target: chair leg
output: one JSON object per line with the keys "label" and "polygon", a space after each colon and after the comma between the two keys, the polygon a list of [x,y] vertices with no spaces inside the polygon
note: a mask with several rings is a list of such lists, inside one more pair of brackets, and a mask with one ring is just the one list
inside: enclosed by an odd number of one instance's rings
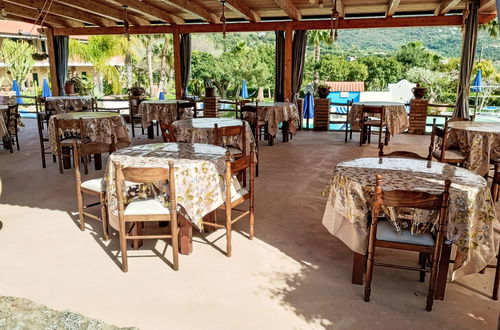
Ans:
{"label": "chair leg", "polygon": [[439,257],[438,253],[432,253],[432,260],[431,273],[429,283],[429,287],[427,299],[426,310],[428,311],[432,311],[433,304],[434,300],[434,293],[436,288],[437,278],[437,273],[438,267]]}
{"label": "chair leg", "polygon": [[250,201],[249,200],[250,205],[249,208],[250,212],[249,217],[250,226],[249,231],[249,239],[252,240],[254,236],[254,206],[252,202]]}
{"label": "chair leg", "polygon": [[369,241],[367,261],[365,278],[364,301],[369,302],[371,294],[371,285],[373,276],[374,260],[375,249],[376,231],[376,226],[375,221],[372,220],[371,225],[370,223]]}
{"label": "chair leg", "polygon": [[172,219],[171,224],[170,222],[172,238],[173,259],[173,267],[176,272],[179,268],[178,253],[179,255],[179,243],[178,241],[179,237],[179,233],[177,219]]}
{"label": "chair leg", "polygon": [[[427,256],[425,253],[420,252],[419,255],[419,264],[421,265],[421,269],[423,269],[424,270],[426,268]],[[425,282],[425,279],[426,273],[427,272],[423,271],[421,272],[420,273],[420,277],[419,281],[421,282]]]}
{"label": "chair leg", "polygon": [[132,137],[135,137],[135,133],[134,120],[133,116],[131,116],[131,123]]}
{"label": "chair leg", "polygon": [[15,135],[17,150],[20,151],[19,142],[18,134],[17,129]]}
{"label": "chair leg", "polygon": [[83,212],[83,194],[79,187],[77,185],[77,199],[79,215],[80,229],[82,231],[86,230],[85,229],[85,220]]}
{"label": "chair leg", "polygon": [[494,300],[498,300],[498,294],[500,282],[500,248],[499,251],[497,255],[497,263],[496,267],[494,283],[493,290],[492,299]]}
{"label": "chair leg", "polygon": [[105,195],[103,194],[100,195],[101,211],[101,217],[103,232],[103,236],[105,241],[107,241],[109,238],[109,231],[107,217],[107,209],[105,199]]}
{"label": "chair leg", "polygon": [[232,222],[231,224],[232,218],[232,214],[230,206],[226,206],[226,242],[227,240],[226,253],[227,257],[231,257],[232,253],[231,237],[232,229]]}
{"label": "chair leg", "polygon": [[63,165],[62,154],[61,147],[59,147],[57,151],[57,155],[59,166],[59,170],[62,175],[63,173]]}
{"label": "chair leg", "polygon": [[125,223],[124,221],[120,221],[119,228],[119,232],[120,246],[122,257],[122,271],[127,273],[128,269],[127,251],[126,236],[126,232]]}
{"label": "chair leg", "polygon": [[360,131],[360,140],[359,145],[362,146],[365,134],[364,133],[366,128],[363,126],[361,126]]}

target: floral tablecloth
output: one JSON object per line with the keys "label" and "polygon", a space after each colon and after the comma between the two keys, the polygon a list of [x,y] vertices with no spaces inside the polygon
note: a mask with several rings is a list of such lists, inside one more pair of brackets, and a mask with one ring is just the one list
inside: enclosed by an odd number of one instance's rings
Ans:
{"label": "floral tablecloth", "polygon": [[[457,246],[457,255],[453,277],[457,278],[464,275],[479,272],[496,257],[500,238],[493,228],[499,225],[491,195],[486,182],[481,176],[465,169],[442,163],[400,158],[361,158],[338,164],[329,183],[322,194],[328,198],[322,223],[331,234],[339,238],[354,252],[366,255],[368,239],[368,215],[371,204],[376,174],[382,175],[382,185],[384,190],[412,190],[440,194],[444,188],[444,181],[448,178],[452,183],[450,191],[449,221],[447,229],[447,238]],[[430,217],[435,222],[438,214],[428,214],[429,211],[417,210],[410,216],[409,220],[415,228],[432,227],[432,223],[424,223],[422,219]],[[396,228],[402,224],[398,219],[400,210],[386,210]]]}
{"label": "floral tablecloth", "polygon": [[[104,112],[72,112],[70,113],[64,113],[51,116],[49,122],[49,140],[52,152],[57,154],[57,144],[54,118],[61,120],[74,120],[82,118],[85,132],[85,138],[90,142],[96,142],[111,143],[111,137],[114,136],[114,141],[117,150],[118,149],[126,147],[132,143],[128,133],[128,129],[124,120],[118,113]],[[65,135],[67,136],[76,134],[76,136],[80,137],[80,132],[58,132],[60,136]]]}
{"label": "floral tablecloth", "polygon": [[488,173],[490,167],[489,160],[500,157],[500,123],[496,122],[455,121],[449,122],[448,127],[450,128],[447,145],[457,145],[461,151],[467,156],[466,167],[467,168],[483,176]]}
{"label": "floral tablecloth", "polygon": [[[164,123],[171,124],[178,119],[177,116],[177,103],[181,104],[190,102],[186,100],[149,100],[147,101],[142,101],[139,106],[139,112],[142,117],[142,123],[144,127],[148,127],[152,122],[153,120],[160,121]],[[183,111],[181,119],[186,118],[192,117],[192,112],[188,111]]]}
{"label": "floral tablecloth", "polygon": [[214,124],[217,123],[218,127],[241,126],[244,122],[245,126],[245,148],[243,148],[243,139],[240,137],[226,137],[222,138],[222,144],[226,147],[233,147],[241,150],[245,149],[247,156],[251,151],[251,144],[256,144],[249,124],[245,121],[228,118],[196,118],[194,119],[185,119],[174,122],[173,126],[175,130],[176,138],[178,142],[200,143],[205,143],[212,144],[214,140]]}
{"label": "floral tablecloth", "polygon": [[63,113],[71,112],[92,111],[92,98],[89,96],[58,96],[56,97],[48,97],[45,99],[47,110],[51,110],[58,114]]}
{"label": "floral tablecloth", "polygon": [[8,106],[6,105],[1,105],[0,108],[0,140],[4,137],[9,135],[5,120],[6,112]]}
{"label": "floral tablecloth", "polygon": [[[110,155],[106,171],[107,199],[110,223],[113,228],[118,229],[118,215],[116,191],[114,162],[118,162],[125,167],[168,167],[168,161],[173,161],[174,165],[178,210],[189,219],[195,225],[202,231],[202,218],[224,203],[226,190],[224,180],[226,149],[214,145],[190,143],[158,143],[135,146],[119,150]],[[127,201],[137,198],[154,197],[164,203],[168,203],[164,193],[157,185],[145,186],[127,186]],[[235,191],[240,188],[238,183],[235,179],[232,184]]]}
{"label": "floral tablecloth", "polygon": [[[268,127],[268,131],[270,135],[275,136],[279,128],[279,124],[282,122],[289,122],[289,133],[295,134],[298,128],[300,117],[299,113],[295,104],[288,102],[259,102],[257,103],[247,103],[246,106],[250,106],[257,107],[257,113],[258,119],[267,122]],[[245,116],[249,114],[244,114]]]}
{"label": "floral tablecloth", "polygon": [[360,123],[363,118],[363,105],[378,106],[383,106],[385,110],[385,118],[388,128],[390,134],[393,135],[397,133],[401,133],[409,127],[409,122],[405,107],[403,103],[393,102],[358,102],[352,104],[351,108],[348,115],[348,120],[352,128],[352,129],[356,130],[360,129]]}

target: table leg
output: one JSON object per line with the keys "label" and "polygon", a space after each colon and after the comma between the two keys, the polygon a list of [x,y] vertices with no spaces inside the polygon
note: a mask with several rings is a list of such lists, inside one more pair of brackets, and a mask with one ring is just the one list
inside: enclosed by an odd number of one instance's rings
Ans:
{"label": "table leg", "polygon": [[98,171],[96,170],[101,170],[102,168],[102,159],[101,154],[94,154],[95,170]]}
{"label": "table leg", "polygon": [[192,226],[189,220],[187,219],[183,216],[179,214],[178,213],[179,227],[180,225],[179,236],[179,240],[180,254],[187,255],[191,254],[192,252]]}
{"label": "table leg", "polygon": [[148,139],[154,139],[154,130],[153,123],[152,123],[147,127],[147,131]]}
{"label": "table leg", "polygon": [[285,122],[283,122],[282,126],[283,142],[288,142],[289,140],[289,122],[287,121]]}
{"label": "table leg", "polygon": [[66,169],[70,169],[71,167],[71,147],[62,147],[61,150],[63,162],[63,168]]}
{"label": "table leg", "polygon": [[365,271],[366,263],[366,256],[361,254],[355,253],[354,251],[353,259],[352,280],[352,284],[361,285],[363,284],[363,280]]}
{"label": "table leg", "polygon": [[441,257],[438,270],[436,287],[435,292],[434,298],[437,300],[444,300],[446,286],[449,267],[450,263],[451,250],[452,244],[444,242],[441,252]]}
{"label": "table leg", "polygon": [[[216,212],[214,211],[208,214],[203,217],[203,221],[212,223],[216,223]],[[206,225],[205,225],[203,230],[204,230],[205,233],[210,233],[216,230],[216,228],[212,226]]]}

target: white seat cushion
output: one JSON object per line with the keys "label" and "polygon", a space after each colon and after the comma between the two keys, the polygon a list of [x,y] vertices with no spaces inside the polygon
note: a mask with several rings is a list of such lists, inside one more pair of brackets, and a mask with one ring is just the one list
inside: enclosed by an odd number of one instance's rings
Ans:
{"label": "white seat cushion", "polygon": [[169,209],[164,207],[162,203],[156,200],[152,199],[147,199],[145,200],[136,200],[129,203],[126,207],[124,211],[124,215],[138,215],[159,214],[168,214],[170,213]]}
{"label": "white seat cushion", "polygon": [[242,151],[238,149],[232,147],[228,147],[230,148],[227,148],[229,152],[233,155],[237,155],[242,154]]}
{"label": "white seat cushion", "polygon": [[241,198],[247,194],[249,193],[247,189],[243,188],[238,189],[235,194],[232,190],[231,195],[231,202],[233,202]]}
{"label": "white seat cushion", "polygon": [[95,178],[97,179],[93,179],[85,181],[81,183],[81,187],[84,188],[94,191],[99,192],[104,192],[106,191],[104,182],[103,178]]}
{"label": "white seat cushion", "polygon": [[377,234],[376,236],[377,240],[410,244],[418,245],[423,246],[434,246],[435,242],[433,236],[429,232],[425,232],[420,234],[413,234],[408,230],[403,230],[399,233],[397,232],[395,227],[388,221],[382,220],[378,221],[377,228]]}

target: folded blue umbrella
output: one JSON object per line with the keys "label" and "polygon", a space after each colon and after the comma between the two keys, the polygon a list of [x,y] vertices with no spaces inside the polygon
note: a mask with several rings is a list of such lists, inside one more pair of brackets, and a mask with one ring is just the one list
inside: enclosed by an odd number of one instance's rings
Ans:
{"label": "folded blue umbrella", "polygon": [[165,100],[165,94],[163,91],[159,93],[159,100]]}
{"label": "folded blue umbrella", "polygon": [[242,87],[240,92],[240,96],[244,99],[248,98],[248,91],[247,87],[246,80],[243,80],[242,83]]}
{"label": "folded blue umbrella", "polygon": [[481,92],[482,90],[482,74],[481,69],[478,69],[476,76],[473,83],[471,87],[471,91],[474,92]]}
{"label": "folded blue umbrella", "polygon": [[52,97],[52,95],[51,90],[46,79],[43,79],[42,88],[42,97]]}
{"label": "folded blue umbrella", "polygon": [[[12,90],[15,91],[16,95],[16,96],[20,96],[21,95],[19,86],[17,82],[18,81],[14,79],[12,83],[13,83]],[[16,99],[16,103],[21,104],[23,103],[21,97],[18,97]]]}
{"label": "folded blue umbrella", "polygon": [[303,115],[305,119],[309,118],[309,119],[314,117],[314,99],[312,94],[308,93],[307,93],[304,98],[303,107]]}

